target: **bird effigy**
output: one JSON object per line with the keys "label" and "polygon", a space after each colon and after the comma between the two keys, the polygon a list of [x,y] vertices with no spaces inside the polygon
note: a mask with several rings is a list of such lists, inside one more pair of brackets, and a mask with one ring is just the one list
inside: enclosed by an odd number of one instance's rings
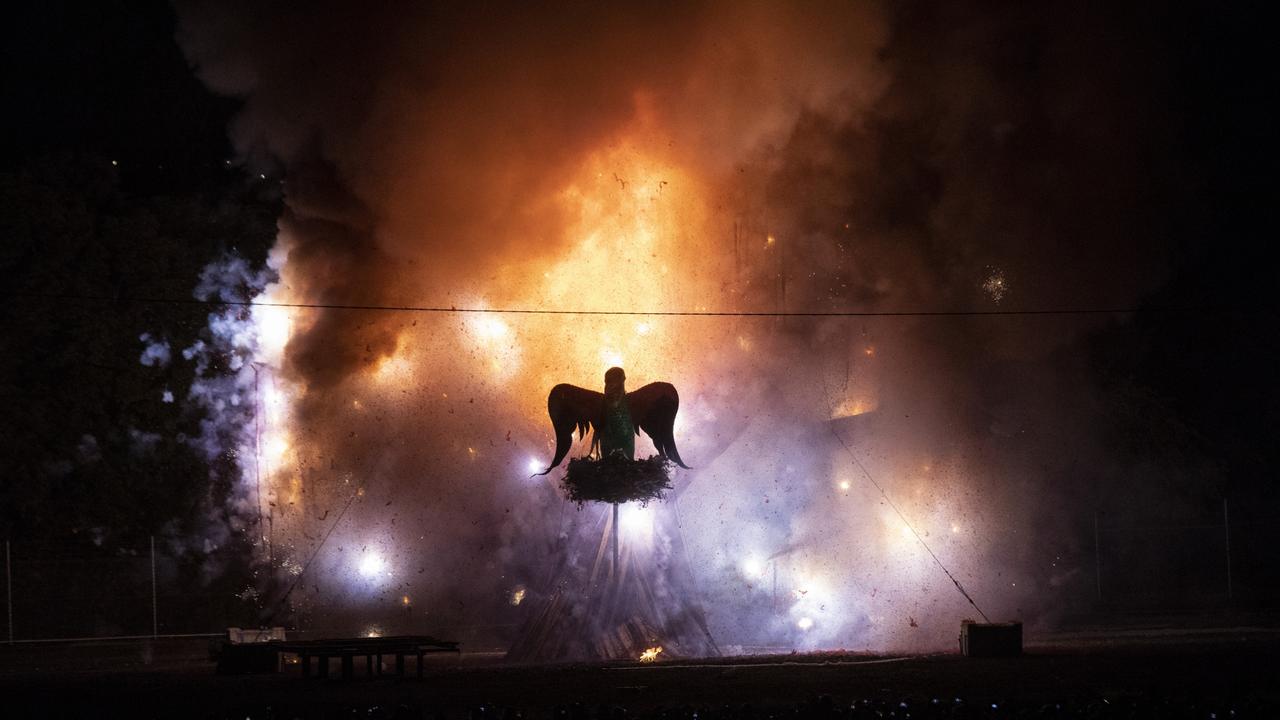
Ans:
{"label": "bird effigy", "polygon": [[[612,506],[603,518],[593,512],[584,513],[582,534],[563,534],[565,544],[546,559],[549,570],[544,588],[506,657],[517,662],[607,659],[653,660],[660,652],[666,657],[717,655],[718,649],[708,630],[684,548],[674,503],[651,515],[652,537],[644,535],[619,543],[620,506],[631,503],[642,506],[663,499],[672,486],[671,466],[688,469],[675,446],[674,429],[680,397],[671,383],[655,382],[626,393],[624,371],[616,366],[606,371],[604,393],[566,384],[555,385],[548,397],[548,411],[556,438],[555,458],[539,476],[546,475],[561,465],[573,445],[576,431],[579,441],[592,431],[588,455],[570,459],[559,485],[566,500],[580,507],[598,503]],[[635,439],[642,431],[651,439],[658,454],[636,460]]]}
{"label": "bird effigy", "polygon": [[[556,451],[550,466],[538,475],[545,475],[560,465],[572,445],[575,429],[581,440],[589,427],[592,431],[591,455],[571,460],[562,484],[573,502],[599,501],[614,503],[660,499],[664,491],[670,488],[669,466],[672,462],[686,469],[674,442],[674,423],[679,407],[679,395],[674,386],[665,382],[655,382],[629,393],[625,389],[625,371],[614,366],[605,373],[605,389],[602,393],[568,384],[555,385],[548,396],[548,410],[556,436]],[[642,430],[652,439],[657,455],[641,460],[635,460],[635,438]]]}

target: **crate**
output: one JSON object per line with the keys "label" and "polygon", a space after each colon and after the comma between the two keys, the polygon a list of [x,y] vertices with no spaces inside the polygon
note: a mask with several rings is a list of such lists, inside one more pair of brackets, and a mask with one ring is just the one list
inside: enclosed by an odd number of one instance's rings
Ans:
{"label": "crate", "polygon": [[1021,655],[1022,650],[1022,633],[1023,627],[1021,622],[995,623],[979,623],[967,620],[962,622],[959,641],[962,654],[968,657],[1009,657]]}

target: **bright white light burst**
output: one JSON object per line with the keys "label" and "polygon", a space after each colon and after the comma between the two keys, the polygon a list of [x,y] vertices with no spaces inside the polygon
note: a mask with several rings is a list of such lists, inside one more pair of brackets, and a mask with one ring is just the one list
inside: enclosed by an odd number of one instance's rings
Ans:
{"label": "bright white light burst", "polygon": [[646,541],[651,540],[654,532],[654,512],[651,506],[641,506],[637,503],[627,503],[621,507],[619,515],[619,524],[622,533],[631,539]]}
{"label": "bright white light burst", "polygon": [[481,316],[473,320],[472,327],[477,335],[486,340],[496,340],[504,337],[508,334],[509,330],[508,326],[496,317],[488,316]]}
{"label": "bright white light burst", "polygon": [[276,306],[256,305],[251,310],[254,322],[257,327],[258,347],[258,355],[272,365],[277,364],[290,337],[292,328],[292,321],[288,309]]}
{"label": "bright white light burst", "polygon": [[367,578],[374,578],[384,573],[386,566],[384,559],[376,553],[372,552],[366,552],[360,559],[358,565],[358,572],[363,576]]}

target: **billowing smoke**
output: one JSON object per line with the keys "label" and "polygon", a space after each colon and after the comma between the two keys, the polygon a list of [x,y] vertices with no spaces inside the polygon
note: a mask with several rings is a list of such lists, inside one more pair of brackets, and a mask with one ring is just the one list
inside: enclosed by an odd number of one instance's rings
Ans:
{"label": "billowing smoke", "polygon": [[[236,469],[229,474],[236,484],[226,493],[230,508],[211,507],[216,516],[202,526],[204,533],[202,550],[206,553],[227,541],[220,531],[245,532],[258,539],[266,537],[259,479],[262,470],[258,461],[260,390],[258,364],[265,352],[260,336],[262,309],[244,307],[243,302],[262,293],[272,283],[274,272],[270,267],[256,268],[243,258],[231,252],[206,266],[193,293],[201,301],[236,303],[211,312],[202,338],[182,350],[183,359],[193,364],[194,377],[185,400],[203,412],[199,436],[186,439],[203,453],[211,469],[210,483],[216,486],[229,458]],[[161,354],[158,343],[149,343],[141,358],[144,364]],[[164,390],[166,401],[171,401],[171,391]]]}
{"label": "billowing smoke", "polygon": [[[1149,69],[1119,62],[1141,38],[1132,22],[1075,6],[978,15],[957,4],[940,12],[866,4],[634,4],[543,11],[519,4],[356,8],[348,4],[269,5],[232,12],[220,3],[180,3],[180,42],[206,84],[245,103],[231,131],[246,163],[283,176],[288,204],[273,259],[280,277],[259,299],[320,305],[654,311],[890,311],[1125,306],[1160,279],[1133,236],[1158,234],[1154,219],[1129,211],[1146,192],[1144,148],[1162,133]],[[1036,617],[1073,570],[1053,564],[1068,516],[1051,512],[1083,492],[1064,483],[1088,444],[1089,390],[1065,352],[1097,318],[921,317],[805,318],[463,314],[277,307],[255,319],[260,350],[254,445],[276,566],[298,584],[289,599],[314,626],[461,628],[515,623],[513,598],[545,581],[547,549],[594,523],[599,510],[568,507],[549,480],[528,478],[551,454],[544,396],[556,381],[598,387],[607,366],[623,364],[631,386],[668,379],[683,393],[676,441],[695,470],[680,475],[678,499],[657,507],[676,515],[712,631],[724,647],[935,647],[953,640],[958,619],[976,614],[914,536],[917,531],[992,618]]]}

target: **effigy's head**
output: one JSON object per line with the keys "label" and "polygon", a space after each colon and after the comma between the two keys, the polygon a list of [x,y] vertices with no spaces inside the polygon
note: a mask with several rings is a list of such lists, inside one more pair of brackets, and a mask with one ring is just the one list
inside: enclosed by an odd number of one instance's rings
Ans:
{"label": "effigy's head", "polygon": [[622,368],[618,367],[611,367],[605,374],[605,394],[608,395],[624,392],[625,373]]}

